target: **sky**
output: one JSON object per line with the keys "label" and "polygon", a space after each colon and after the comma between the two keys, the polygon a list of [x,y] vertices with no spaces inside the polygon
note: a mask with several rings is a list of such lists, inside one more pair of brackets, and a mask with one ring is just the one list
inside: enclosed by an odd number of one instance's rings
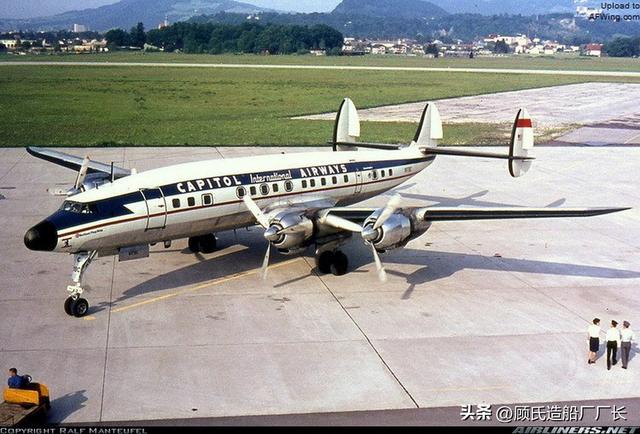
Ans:
{"label": "sky", "polygon": [[[71,10],[78,9],[95,8],[100,6],[117,2],[117,0],[0,0],[0,17],[7,18],[26,18],[40,16],[47,16]],[[340,3],[340,0],[238,0],[258,6],[287,11],[310,12],[324,12],[332,10],[336,5]]]}

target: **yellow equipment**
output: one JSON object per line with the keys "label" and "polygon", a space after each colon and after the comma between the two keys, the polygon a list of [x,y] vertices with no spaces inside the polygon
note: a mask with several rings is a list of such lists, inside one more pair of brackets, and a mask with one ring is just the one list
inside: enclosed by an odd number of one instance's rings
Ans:
{"label": "yellow equipment", "polygon": [[44,406],[48,410],[50,407],[50,402],[49,391],[46,385],[38,383],[29,383],[27,387],[23,389],[5,388],[3,394],[4,401],[11,404],[18,404],[22,406]]}

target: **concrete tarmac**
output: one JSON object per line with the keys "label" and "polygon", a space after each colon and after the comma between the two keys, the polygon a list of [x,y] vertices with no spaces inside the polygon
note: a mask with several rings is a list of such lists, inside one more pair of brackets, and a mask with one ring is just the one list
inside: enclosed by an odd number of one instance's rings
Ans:
{"label": "concrete tarmac", "polygon": [[[0,240],[2,244],[0,278],[0,366],[15,366],[51,387],[52,398],[51,422],[97,422],[201,418],[456,407],[468,404],[551,402],[637,398],[640,387],[638,347],[634,346],[629,369],[606,370],[602,352],[596,365],[587,365],[586,328],[592,318],[627,320],[640,329],[640,198],[637,148],[538,148],[532,170],[524,178],[510,179],[504,162],[439,157],[431,167],[398,188],[407,205],[478,206],[632,206],[630,211],[584,219],[516,220],[436,223],[425,235],[383,256],[389,278],[386,284],[379,283],[369,251],[356,237],[347,248],[351,272],[345,276],[317,275],[310,254],[288,257],[274,255],[267,282],[262,281],[258,273],[266,246],[259,228],[219,234],[220,251],[206,255],[188,253],[185,240],[175,242],[168,250],[157,244],[149,259],[119,263],[114,257],[98,258],[87,273],[91,314],[83,319],[70,318],[62,311],[73,260],[67,255],[27,251],[22,242],[24,231],[59,207],[62,198],[47,195],[46,188],[72,184],[74,172],[31,157],[22,149],[0,149]],[[87,150],[91,158],[142,170],[192,160],[308,150],[285,148],[110,148]],[[378,196],[366,204],[383,205],[389,196]],[[83,156],[86,150],[69,150]]]}

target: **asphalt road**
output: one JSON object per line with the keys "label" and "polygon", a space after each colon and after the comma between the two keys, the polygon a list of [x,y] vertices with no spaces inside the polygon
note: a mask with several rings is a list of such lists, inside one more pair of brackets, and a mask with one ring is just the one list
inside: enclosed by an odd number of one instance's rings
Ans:
{"label": "asphalt road", "polygon": [[554,69],[550,70],[527,69],[491,68],[454,68],[432,67],[397,67],[375,66],[350,66],[328,65],[282,65],[260,64],[237,64],[223,63],[219,64],[197,63],[124,62],[90,62],[22,61],[0,62],[0,66],[30,65],[35,66],[123,66],[197,68],[228,68],[251,69],[312,69],[335,70],[376,71],[408,71],[441,72],[487,73],[510,74],[564,75],[569,76],[623,77],[640,77],[640,72],[622,71],[565,70]]}

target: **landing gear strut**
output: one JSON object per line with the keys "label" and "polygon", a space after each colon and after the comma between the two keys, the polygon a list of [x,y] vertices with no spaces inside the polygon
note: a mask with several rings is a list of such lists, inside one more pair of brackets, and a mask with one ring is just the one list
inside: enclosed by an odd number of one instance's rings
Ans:
{"label": "landing gear strut", "polygon": [[81,284],[82,277],[89,265],[96,255],[96,251],[90,252],[81,252],[74,254],[74,265],[72,275],[72,279],[75,285],[69,285],[66,289],[70,292],[70,296],[65,300],[64,307],[65,312],[70,316],[81,317],[87,314],[89,308],[89,304],[87,300],[80,297],[84,290]]}
{"label": "landing gear strut", "polygon": [[216,238],[214,234],[206,234],[206,235],[191,237],[189,238],[188,243],[189,249],[194,253],[201,252],[207,254],[212,253],[216,250],[217,242]]}
{"label": "landing gear strut", "polygon": [[326,250],[324,251],[317,252],[316,257],[316,268],[322,273],[326,274],[331,273],[337,276],[346,274],[348,267],[348,258],[341,250]]}

